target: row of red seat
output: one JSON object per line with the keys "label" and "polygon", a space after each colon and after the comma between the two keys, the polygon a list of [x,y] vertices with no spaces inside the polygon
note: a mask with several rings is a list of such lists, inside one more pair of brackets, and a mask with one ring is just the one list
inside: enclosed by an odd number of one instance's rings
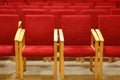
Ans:
{"label": "row of red seat", "polygon": [[[120,25],[120,15],[100,15],[98,18],[98,29],[96,30],[92,29],[91,23],[91,19],[92,17],[88,15],[63,15],[61,19],[61,25],[59,31],[59,44],[60,60],[59,60],[61,79],[63,80],[64,78],[64,57],[90,57],[90,70],[94,69],[93,68],[93,56],[95,60],[95,69],[94,67],[95,80],[98,80],[98,75],[100,79],[101,80],[102,80],[102,75],[103,57],[120,57],[120,45],[120,33],[119,29]],[[24,27],[21,27],[21,24],[19,24],[19,31],[18,29],[17,31],[18,27],[19,16],[15,14],[14,15],[10,14],[0,14],[0,23],[1,27],[0,32],[0,56],[16,56],[16,77],[22,79],[20,80],[24,80],[23,72],[25,71],[26,67],[26,57],[31,57],[29,56],[36,57],[54,57],[54,80],[58,79],[57,78],[57,51],[58,33],[56,28],[55,30],[55,16],[53,15],[29,15],[25,16]],[[99,70],[98,63],[98,54],[100,57],[100,68]],[[98,47],[100,49],[100,53],[98,51]],[[18,33],[15,35],[16,31]],[[100,46],[99,47],[99,42],[100,42]],[[62,32],[63,29],[63,34]]]}
{"label": "row of red seat", "polygon": [[113,6],[120,7],[120,3],[73,3],[75,4],[71,3],[58,3],[52,2],[54,3],[31,3],[27,4],[23,3],[9,3],[5,5],[14,5],[15,7],[19,5],[33,5],[46,6],[91,6],[93,8],[96,6]]}
{"label": "row of red seat", "polygon": [[[120,6],[120,4],[112,3],[95,3],[97,4],[89,3],[75,3],[74,5],[70,3],[51,3],[53,4],[45,3],[32,3],[27,5],[39,5],[40,7],[45,6],[67,6],[65,7],[70,6],[91,6],[91,8],[94,8],[96,6],[116,6],[118,9]],[[12,5],[15,7],[19,6],[20,5],[24,5],[28,6],[25,4],[18,4],[10,3],[12,4],[7,4],[9,5],[13,6]],[[2,6],[1,4],[0,6]],[[7,6],[6,4],[5,6]]]}
{"label": "row of red seat", "polygon": [[[30,6],[19,6],[20,9],[18,11],[15,9],[0,9],[0,14],[19,14],[20,19],[18,19],[24,21],[25,14],[26,15],[31,15],[46,14],[44,15],[48,14],[51,15],[49,14],[54,14],[56,18],[56,22],[55,23],[57,28],[59,28],[60,25],[61,27],[60,22],[61,20],[60,19],[62,15],[90,15],[92,16],[92,20],[90,21],[92,21],[92,25],[90,25],[94,27],[92,28],[97,28],[98,23],[97,22],[98,15],[103,15],[118,14],[119,16],[120,12],[120,9],[118,8],[113,7],[115,6],[106,6],[108,7],[104,6],[98,6],[98,8],[96,5],[96,9],[90,9],[90,7],[88,6],[68,6],[71,8],[64,9],[64,6],[43,6],[42,10],[41,8],[38,8],[40,7],[36,5],[32,6],[34,5]],[[27,8],[32,8],[30,9]],[[102,7],[102,9],[100,8]],[[36,9],[33,9],[34,8]],[[112,8],[114,9],[111,9]]]}
{"label": "row of red seat", "polygon": [[94,3],[99,2],[120,2],[119,0],[0,0],[0,2],[9,2],[7,3],[12,2],[19,3],[19,2],[23,3],[24,2],[96,2]]}

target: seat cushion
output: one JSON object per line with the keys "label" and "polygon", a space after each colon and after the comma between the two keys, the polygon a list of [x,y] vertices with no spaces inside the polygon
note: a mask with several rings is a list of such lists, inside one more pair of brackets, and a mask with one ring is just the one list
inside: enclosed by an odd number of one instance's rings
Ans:
{"label": "seat cushion", "polygon": [[84,57],[91,56],[95,56],[95,53],[94,48],[93,50],[91,46],[64,46],[64,56],[67,57]]}
{"label": "seat cushion", "polygon": [[107,57],[120,57],[120,46],[104,46],[104,56]]}
{"label": "seat cushion", "polygon": [[14,45],[0,45],[0,56],[15,56],[15,50]]}
{"label": "seat cushion", "polygon": [[35,57],[49,57],[54,56],[54,47],[52,46],[25,46],[25,47],[22,52],[22,56],[25,57],[32,57],[30,56]]}

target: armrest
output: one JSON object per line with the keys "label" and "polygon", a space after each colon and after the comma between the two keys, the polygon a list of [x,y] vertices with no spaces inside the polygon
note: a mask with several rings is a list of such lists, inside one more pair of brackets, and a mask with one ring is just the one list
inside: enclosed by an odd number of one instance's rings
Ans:
{"label": "armrest", "polygon": [[104,39],[99,29],[97,29],[95,30],[98,36],[100,41],[104,42]]}
{"label": "armrest", "polygon": [[58,42],[58,30],[56,29],[54,29],[54,42]]}
{"label": "armrest", "polygon": [[18,28],[22,28],[22,21],[19,21],[18,24]]}
{"label": "armrest", "polygon": [[22,30],[23,29],[18,29],[15,36],[14,41],[18,41],[18,39]]}
{"label": "armrest", "polygon": [[64,42],[64,38],[62,29],[59,29],[59,34],[60,42]]}
{"label": "armrest", "polygon": [[96,40],[94,41],[99,41],[98,35],[96,33],[94,29],[91,29],[91,34],[92,32],[93,38]]}
{"label": "armrest", "polygon": [[25,29],[22,29],[20,35],[18,39],[19,42],[22,42],[24,38],[25,34]]}

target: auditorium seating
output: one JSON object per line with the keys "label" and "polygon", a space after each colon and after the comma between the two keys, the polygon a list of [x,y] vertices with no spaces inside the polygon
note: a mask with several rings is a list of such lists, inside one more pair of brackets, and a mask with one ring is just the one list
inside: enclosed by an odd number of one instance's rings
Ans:
{"label": "auditorium seating", "polygon": [[0,14],[18,14],[17,10],[15,9],[0,9]]}
{"label": "auditorium seating", "polygon": [[14,6],[12,5],[0,5],[0,9],[14,9]]}
{"label": "auditorium seating", "polygon": [[55,24],[56,28],[60,28],[61,26],[61,16],[64,15],[73,15],[77,14],[77,11],[73,9],[55,9],[57,10],[53,9],[55,10],[51,10],[51,14],[54,14],[55,16]]}
{"label": "auditorium seating", "polygon": [[26,15],[25,18],[25,24],[24,28],[21,33],[20,36],[19,41],[18,39],[19,43],[19,51],[20,67],[20,79],[24,80],[24,73],[23,73],[26,68],[26,58],[29,57],[53,57],[54,59],[54,80],[58,79],[57,78],[57,37],[58,39],[57,34],[57,29],[55,29],[54,18],[54,16],[52,15]]}
{"label": "auditorium seating", "polygon": [[98,28],[98,15],[106,15],[110,14],[107,10],[103,9],[85,9],[81,11],[81,14],[86,15],[91,15],[91,27],[95,29]]}
{"label": "auditorium seating", "polygon": [[16,67],[16,78],[19,78],[19,62],[18,58],[19,60],[18,55],[18,38],[20,33],[20,29],[18,29],[18,26],[19,16],[14,14],[0,14],[0,27],[1,25],[0,32],[0,57],[6,56],[10,56],[14,57],[15,55]]}
{"label": "auditorium seating", "polygon": [[90,9],[92,7],[88,6],[68,6],[68,8],[73,9],[74,9],[79,13],[77,14],[81,14],[81,10],[86,9]]}
{"label": "auditorium seating", "polygon": [[[94,33],[96,32],[91,28],[90,16],[88,15],[63,15],[62,18],[61,25],[61,29],[59,29],[60,43],[59,41],[60,45],[60,71],[61,79],[63,80],[64,78],[64,58],[67,57],[90,57],[90,70],[94,69],[93,68],[93,56],[95,59],[95,66],[94,70],[95,76],[95,80],[99,79],[98,78],[97,75],[98,77],[98,40],[99,40],[97,36],[98,35]],[[95,39],[95,45],[93,44],[94,42]],[[63,34],[62,32],[63,29]]]}
{"label": "auditorium seating", "polygon": [[119,22],[120,24],[120,15],[100,15],[98,19],[98,25],[99,29],[96,29],[97,34],[99,35],[100,41],[100,72],[99,77],[100,75],[100,80],[102,80],[103,65],[103,57],[120,57],[120,56],[119,52],[120,54],[119,48],[120,50],[120,40],[119,36],[120,38],[120,33],[119,29],[120,25]]}
{"label": "auditorium seating", "polygon": [[111,14],[113,14],[120,15],[120,9],[111,9]]}

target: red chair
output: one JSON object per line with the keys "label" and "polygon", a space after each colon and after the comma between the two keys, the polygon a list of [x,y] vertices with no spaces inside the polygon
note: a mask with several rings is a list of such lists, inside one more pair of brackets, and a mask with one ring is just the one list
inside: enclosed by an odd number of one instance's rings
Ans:
{"label": "red chair", "polygon": [[0,14],[0,27],[1,25],[0,34],[0,57],[7,56],[13,56],[14,57],[15,55],[16,67],[16,78],[19,78],[19,67],[18,52],[18,39],[20,31],[20,29],[18,29],[18,26],[19,16],[14,14]]}
{"label": "red chair", "polygon": [[52,6],[70,6],[72,4],[70,3],[52,3]]}
{"label": "red chair", "polygon": [[84,3],[86,1],[84,0],[66,0],[66,2],[76,3],[79,2]]}
{"label": "red chair", "polygon": [[15,9],[0,9],[0,14],[18,14],[17,10]]}
{"label": "red chair", "polygon": [[67,8],[74,9],[79,13],[77,14],[81,14],[81,10],[86,9],[90,9],[92,7],[88,6],[70,6]]}
{"label": "red chair", "polygon": [[108,15],[110,13],[106,10],[102,9],[85,9],[81,11],[81,14],[86,15],[91,15],[91,25],[93,29],[94,27],[94,29],[98,28],[98,15]]}
{"label": "red chair", "polygon": [[116,6],[116,3],[96,3],[96,6]]}
{"label": "red chair", "polygon": [[24,79],[23,73],[26,68],[26,57],[54,57],[54,80],[58,79],[57,78],[57,37],[58,39],[57,33],[57,29],[54,29],[55,26],[54,21],[54,16],[52,15],[26,15],[25,20],[25,24],[24,28],[21,32],[19,39],[19,51],[20,67],[20,79]]}
{"label": "red chair", "polygon": [[[62,23],[61,29],[59,29],[60,45],[60,69],[61,79],[64,79],[64,57],[90,57],[90,70],[92,70],[93,66],[93,57],[95,57],[95,80],[99,79],[98,78],[97,75],[98,77],[98,40],[99,40],[97,36],[97,35],[93,29],[91,29],[90,16],[86,15],[63,15],[62,17],[62,21],[61,25]],[[93,43],[95,39],[95,46],[93,46]],[[62,31],[63,29],[63,33]]]}
{"label": "red chair", "polygon": [[109,10],[116,8],[116,6],[95,6],[95,9],[104,9],[108,10],[109,13],[111,11]]}
{"label": "red chair", "polygon": [[[20,14],[20,18],[22,21],[25,17],[25,15],[33,15],[37,14],[35,15],[40,14],[46,14],[47,13],[46,9],[21,9],[21,12],[18,14]],[[24,21],[23,20],[23,22],[24,22]]]}
{"label": "red chair", "polygon": [[12,5],[0,5],[0,9],[13,9],[16,8]]}
{"label": "red chair", "polygon": [[7,3],[24,3],[24,0],[6,0]]}
{"label": "red chair", "polygon": [[100,68],[99,72],[100,70],[100,76],[99,74],[100,80],[102,80],[103,63],[103,57],[120,57],[120,33],[119,29],[120,25],[119,22],[120,24],[120,15],[100,15],[98,21],[99,29],[96,30],[97,33],[100,39]]}
{"label": "red chair", "polygon": [[46,0],[47,3],[52,3],[56,2],[57,3],[66,2],[66,0]]}
{"label": "red chair", "polygon": [[103,0],[86,0],[86,2],[91,3],[100,3],[105,1]]}
{"label": "red chair", "polygon": [[111,9],[111,14],[120,15],[120,9],[118,8],[114,9]]}
{"label": "red chair", "polygon": [[94,4],[92,3],[75,3],[75,6],[90,6],[90,8],[94,8]]}
{"label": "red chair", "polygon": [[43,9],[51,10],[54,9],[64,9],[66,7],[62,6],[43,6]]}
{"label": "red chair", "polygon": [[57,10],[53,9],[55,10],[51,10],[51,14],[54,14],[55,16],[55,25],[57,29],[61,27],[61,16],[64,15],[76,15],[77,13],[77,11],[73,9],[55,9]]}

